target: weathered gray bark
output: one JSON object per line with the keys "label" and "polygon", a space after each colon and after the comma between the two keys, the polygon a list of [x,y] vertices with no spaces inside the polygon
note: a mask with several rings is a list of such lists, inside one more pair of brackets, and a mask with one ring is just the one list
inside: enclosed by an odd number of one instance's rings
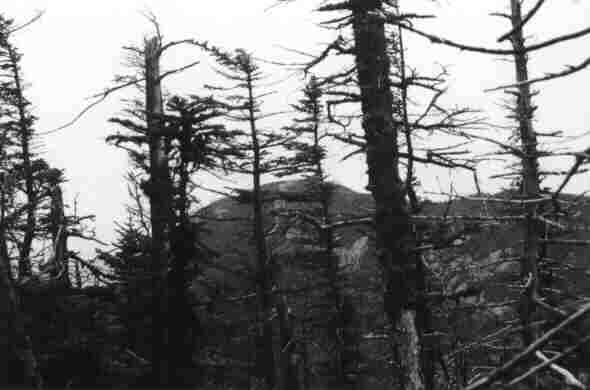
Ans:
{"label": "weathered gray bark", "polygon": [[50,225],[49,229],[52,236],[53,248],[54,253],[53,253],[55,265],[55,272],[53,276],[60,274],[67,287],[71,286],[69,275],[69,263],[67,246],[68,232],[64,209],[63,194],[58,182],[53,183],[50,195],[51,199],[51,206]]}
{"label": "weathered gray bark", "polygon": [[[538,199],[540,194],[540,184],[538,168],[538,160],[537,139],[532,120],[534,110],[530,86],[526,81],[528,81],[528,58],[525,48],[524,34],[522,28],[522,19],[521,2],[517,0],[510,0],[511,12],[510,16],[513,32],[510,38],[514,52],[515,72],[517,87],[515,112],[522,153],[520,157],[522,169],[521,176],[521,194],[524,199]],[[538,297],[539,285],[538,262],[541,246],[540,240],[543,233],[539,224],[535,219],[540,202],[531,202],[524,206],[525,211],[523,251],[521,262],[521,275],[527,283],[521,297],[519,304],[520,319],[523,325],[522,335],[525,347],[531,344],[538,338],[538,332],[532,325],[536,310],[536,298]],[[534,376],[530,385],[534,388],[538,387],[538,378]]]}
{"label": "weathered gray bark", "polygon": [[[417,214],[420,210],[419,200],[414,187],[414,174],[415,168],[413,140],[408,108],[409,104],[409,86],[407,82],[406,61],[403,31],[402,26],[398,26],[396,39],[397,47],[397,52],[394,54],[397,56],[399,77],[402,82],[400,89],[400,97],[401,101],[399,103],[405,138],[407,151],[405,187],[408,195],[409,205],[412,214]],[[431,320],[431,311],[428,303],[425,298],[426,290],[426,282],[425,278],[426,270],[420,254],[419,256],[417,274],[419,275],[417,283],[417,291],[418,295],[416,324],[420,331],[417,337],[425,333],[432,331]],[[426,347],[422,344],[422,371],[424,379],[424,387],[427,389],[434,389],[435,383],[435,359],[436,347],[431,345]],[[416,241],[420,243],[423,239],[423,232],[417,228],[415,235]],[[401,14],[398,4],[396,8],[396,13]]]}
{"label": "weathered gray bark", "polygon": [[[538,293],[539,283],[537,263],[540,251],[540,241],[542,234],[539,224],[534,218],[539,204],[532,202],[525,206],[526,218],[524,222],[525,235],[524,240],[524,250],[521,268],[523,276],[529,283],[524,294],[522,295],[520,305],[521,319],[525,328],[523,333],[525,344],[531,344],[537,336],[530,326],[535,310],[535,299]],[[522,164],[522,194],[525,199],[539,199],[540,190],[538,162],[537,137],[532,124],[533,111],[532,98],[529,84],[523,83],[518,88],[516,111],[519,137],[523,154],[521,158]],[[514,55],[516,79],[517,83],[526,82],[528,78],[527,55],[525,51],[523,32],[518,26],[522,26],[522,18],[520,0],[510,0],[511,8],[511,22],[515,31],[511,38],[512,44],[516,54]]]}
{"label": "weathered gray bark", "polygon": [[354,0],[352,5],[356,63],[362,103],[363,125],[366,142],[366,155],[369,179],[369,188],[375,201],[375,222],[377,255],[383,271],[385,286],[385,309],[391,321],[401,329],[399,344],[402,368],[402,376],[401,380],[403,388],[410,390],[425,389],[420,359],[420,346],[419,333],[416,323],[416,296],[419,274],[417,268],[417,255],[415,251],[415,240],[412,233],[404,186],[400,176],[398,165],[398,126],[394,121],[394,98],[391,90],[390,69],[383,18],[378,18],[383,5],[382,0]]}
{"label": "weathered gray bark", "polygon": [[168,358],[169,340],[169,332],[166,318],[168,311],[167,271],[170,261],[171,250],[170,243],[170,224],[172,212],[171,201],[171,188],[166,140],[162,134],[162,119],[163,109],[159,63],[161,51],[161,43],[159,38],[155,37],[145,42],[146,111],[149,141],[150,176],[147,191],[150,203],[152,238],[152,242],[153,302],[152,315],[153,315],[152,364],[154,384],[163,386],[169,384],[170,370]]}

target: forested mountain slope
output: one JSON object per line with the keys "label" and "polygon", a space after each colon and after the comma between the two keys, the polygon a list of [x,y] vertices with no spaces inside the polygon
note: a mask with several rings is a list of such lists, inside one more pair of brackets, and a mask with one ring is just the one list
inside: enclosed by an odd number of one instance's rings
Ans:
{"label": "forested mountain slope", "polygon": [[[496,341],[487,343],[480,339],[510,325],[518,326],[517,299],[521,279],[517,255],[522,241],[522,229],[511,218],[518,213],[518,205],[505,205],[500,199],[508,199],[509,194],[505,192],[493,195],[467,197],[439,203],[425,201],[422,211],[415,218],[416,230],[426,242],[422,258],[428,273],[426,294],[431,303],[431,345],[436,345],[439,363],[447,361],[443,371],[458,378],[468,375],[466,369],[471,366],[497,364],[507,357],[512,347],[507,334],[504,346],[500,348]],[[329,384],[335,367],[330,365],[329,357],[334,347],[326,342],[325,325],[319,319],[329,317],[330,305],[318,305],[327,295],[312,231],[305,220],[293,218],[300,211],[313,209],[313,203],[306,198],[306,181],[286,181],[264,185],[267,240],[273,259],[273,289],[276,302],[286,302],[292,315],[290,321],[302,345],[294,354],[301,362],[298,367],[304,380]],[[253,349],[244,347],[256,341],[251,324],[256,321],[253,257],[247,192],[237,199],[221,199],[201,210],[198,221],[203,223],[206,231],[198,238],[219,255],[210,264],[202,266],[203,274],[193,284],[194,292],[210,312],[216,313],[216,318],[208,317],[204,308],[198,315],[216,329],[223,322],[234,330],[218,332],[220,339],[210,343],[212,347],[225,346],[200,361],[213,367],[241,367],[241,373],[236,373],[236,379],[247,377],[249,356],[239,353]],[[353,382],[360,377],[368,383],[386,383],[389,375],[387,360],[387,324],[383,315],[379,268],[375,259],[372,228],[364,219],[372,213],[372,202],[369,196],[335,184],[331,199],[332,220],[342,222],[336,233],[342,304],[348,304],[350,341],[355,347],[349,357],[347,377]],[[583,245],[573,248],[548,242],[546,258],[541,264],[543,280],[555,291],[553,305],[573,308],[590,292],[587,256]],[[590,237],[586,224],[590,217],[588,204],[573,215],[567,214],[567,202],[573,199],[566,196],[563,207],[566,211],[559,219],[561,226],[546,231],[547,240],[577,240],[581,244]]]}
{"label": "forested mountain slope", "polygon": [[[254,260],[248,192],[241,192],[237,198],[222,198],[201,209],[193,221],[199,228],[194,241],[202,251],[190,262],[187,272],[193,276],[188,291],[194,315],[186,321],[191,331],[185,345],[192,351],[194,368],[189,374],[197,382],[214,386],[251,386],[258,372],[266,370],[254,364],[259,345],[258,323],[268,321],[273,325],[277,361],[282,361],[301,385],[341,388],[361,383],[371,389],[389,385],[392,375],[388,323],[384,315],[381,276],[374,253],[373,234],[370,221],[372,198],[337,184],[332,187],[330,209],[334,232],[334,263],[318,244],[312,218],[315,204],[305,180],[291,180],[264,185],[265,227],[271,260],[273,310],[270,318],[261,318],[256,303]],[[425,349],[435,354],[436,374],[443,381],[458,381],[477,374],[478,367],[499,364],[509,358],[517,342],[512,335],[519,326],[516,301],[522,280],[516,255],[523,231],[509,219],[518,212],[518,206],[505,206],[497,200],[507,197],[506,192],[439,203],[424,201],[422,211],[414,217],[416,229],[424,241],[422,259],[427,268],[427,295],[430,323],[424,335]],[[41,285],[20,285],[20,292],[30,313],[25,321],[37,349],[40,371],[48,386],[72,385],[149,384],[151,318],[148,309],[152,298],[147,275],[149,238],[129,230],[115,255],[102,257],[117,276],[111,283],[68,290]],[[590,236],[586,226],[590,221],[589,203],[577,199],[576,213],[568,213],[566,195],[559,224],[546,232],[548,242],[546,259],[540,263],[544,282],[551,290],[549,304],[571,312],[590,292],[586,243]],[[576,342],[585,328],[584,322],[551,342],[558,349]],[[584,350],[570,356],[566,366],[583,368],[589,354]],[[17,361],[7,361],[16,379],[21,375]],[[557,239],[580,245],[554,245]],[[538,320],[557,321],[553,315]]]}

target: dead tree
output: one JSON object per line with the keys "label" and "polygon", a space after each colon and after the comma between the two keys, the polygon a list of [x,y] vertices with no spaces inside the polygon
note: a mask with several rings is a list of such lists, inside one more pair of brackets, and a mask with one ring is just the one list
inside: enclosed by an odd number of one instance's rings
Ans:
{"label": "dead tree", "polygon": [[342,41],[335,41],[311,66],[320,61],[332,51],[353,55],[359,90],[358,99],[361,103],[365,150],[369,180],[368,189],[373,196],[375,203],[374,226],[376,233],[377,257],[383,272],[385,290],[384,297],[385,310],[391,322],[400,329],[397,346],[401,359],[400,381],[404,389],[424,389],[424,382],[421,360],[421,348],[416,319],[416,307],[419,281],[418,258],[403,181],[399,169],[399,148],[398,137],[402,131],[395,119],[396,99],[392,93],[391,68],[384,20],[381,16],[386,5],[382,0],[356,1],[326,4],[320,7],[320,11],[347,11],[350,15],[339,20],[340,24],[352,27],[354,46],[345,46]]}
{"label": "dead tree", "polygon": [[55,265],[54,270],[51,274],[52,277],[62,277],[67,287],[71,286],[69,275],[69,254],[67,246],[68,234],[68,223],[65,213],[65,208],[61,186],[61,172],[58,170],[53,170],[50,178],[48,178],[50,187],[50,198],[51,202],[50,207],[49,224],[48,229],[51,235],[52,243],[52,261]]}
{"label": "dead tree", "polygon": [[[354,66],[324,78],[321,82],[326,88],[328,119],[346,131],[353,121],[360,120],[364,131],[362,136],[351,134],[334,134],[335,138],[358,147],[354,154],[361,152],[366,156],[370,190],[375,201],[374,224],[376,235],[377,256],[383,271],[385,288],[384,305],[389,318],[400,331],[398,346],[400,384],[406,388],[423,388],[432,385],[432,369],[426,379],[424,373],[422,347],[420,339],[426,323],[424,314],[425,274],[420,257],[421,237],[415,235],[411,215],[420,209],[414,189],[414,164],[421,163],[475,170],[470,161],[454,161],[452,148],[443,149],[428,148],[425,158],[418,156],[412,142],[412,130],[446,130],[460,126],[452,121],[469,111],[445,112],[438,107],[437,101],[444,91],[437,89],[436,84],[426,86],[434,95],[431,102],[415,122],[409,120],[407,91],[410,86],[429,84],[433,79],[422,79],[413,74],[407,76],[400,36],[397,42],[390,40],[391,31],[385,25],[393,20],[406,20],[406,15],[400,15],[394,1],[350,1],[323,4],[319,11],[346,11],[348,15],[330,20],[327,24],[340,31],[350,27],[352,31],[352,40],[340,35],[314,60],[307,65],[306,72],[332,55],[353,55]],[[340,121],[335,112],[336,106],[361,103],[362,117],[349,116]],[[422,122],[434,111],[441,110],[443,119],[430,125]],[[406,162],[406,176],[402,179],[402,159]],[[407,153],[403,151],[404,145],[399,141],[405,136]],[[356,90],[349,88],[353,83]],[[392,15],[390,21],[385,15]],[[417,311],[421,313],[417,320]]]}
{"label": "dead tree", "polygon": [[[541,181],[544,174],[539,166],[542,157],[551,157],[553,153],[540,150],[538,138],[545,136],[555,137],[555,134],[546,134],[535,131],[533,124],[533,115],[536,108],[533,104],[531,85],[567,76],[589,66],[588,61],[578,66],[570,66],[564,71],[549,73],[543,77],[533,78],[529,77],[528,56],[532,53],[551,46],[589,35],[589,28],[555,37],[533,44],[526,44],[524,37],[524,28],[542,8],[544,1],[540,0],[524,15],[521,9],[521,2],[517,0],[509,0],[510,14],[501,16],[507,17],[511,23],[510,31],[499,38],[498,43],[509,39],[512,49],[493,48],[469,45],[447,39],[438,35],[427,33],[403,21],[397,21],[400,27],[426,38],[432,42],[463,50],[479,53],[513,57],[515,65],[515,83],[488,90],[507,90],[516,97],[513,117],[517,124],[516,135],[520,143],[517,147],[504,143],[494,142],[504,150],[518,159],[519,171],[502,175],[515,178],[519,185],[517,198],[505,200],[506,204],[517,202],[522,211],[523,251],[517,258],[521,265],[521,278],[523,285],[520,295],[519,306],[522,338],[527,349],[552,332],[541,333],[539,326],[534,324],[541,314],[540,310],[554,314],[560,310],[549,305],[543,300],[549,297],[549,289],[541,283],[539,265],[545,259],[548,245],[552,241],[546,239],[547,231],[560,225],[555,219],[559,214],[559,206],[551,213],[549,205],[558,206],[557,198],[567,182],[585,159],[580,154],[576,158],[576,163],[568,173],[564,182],[552,196],[541,190]],[[518,366],[514,365],[494,370],[483,380],[478,381],[468,388],[473,389],[492,384],[494,380],[500,379],[499,373],[506,375]],[[395,15],[384,15],[385,19],[393,20]],[[517,363],[527,363],[524,358]],[[533,385],[539,384],[535,378]]]}
{"label": "dead tree", "polygon": [[352,18],[355,46],[355,57],[363,111],[363,125],[367,147],[366,154],[369,179],[368,188],[371,192],[375,201],[375,220],[377,255],[384,273],[385,287],[385,309],[391,321],[403,330],[399,346],[402,359],[404,379],[402,383],[405,389],[424,389],[422,368],[420,361],[420,349],[419,332],[416,325],[416,313],[415,309],[417,286],[420,275],[417,274],[417,258],[403,183],[399,174],[398,145],[398,136],[399,128],[395,125],[393,112],[394,102],[389,79],[390,66],[387,54],[384,22],[375,15],[382,9],[382,1],[361,2],[356,0],[352,5]]}
{"label": "dead tree", "polygon": [[172,199],[168,160],[168,143],[162,132],[163,128],[162,123],[163,107],[161,87],[161,77],[159,63],[163,44],[158,36],[145,41],[145,100],[147,131],[149,147],[149,181],[146,188],[150,203],[150,214],[152,238],[152,264],[154,300],[153,305],[153,351],[152,358],[154,383],[166,386],[169,382],[170,370],[168,357],[169,339],[169,330],[166,317],[168,312],[167,272],[171,259],[171,249],[170,245],[171,233]]}
{"label": "dead tree", "polygon": [[[143,101],[132,101],[132,106],[127,110],[128,118],[112,118],[110,121],[130,130],[131,134],[118,134],[107,137],[107,141],[127,151],[137,171],[139,186],[149,199],[149,223],[144,219],[148,214],[139,207],[140,223],[150,237],[152,262],[150,272],[152,280],[153,298],[151,313],[153,317],[152,368],[153,383],[161,385],[190,385],[191,379],[186,375],[193,367],[191,346],[189,342],[190,325],[196,321],[187,302],[187,286],[190,275],[186,274],[187,265],[197,256],[194,231],[189,212],[192,203],[191,192],[191,175],[201,168],[212,169],[218,159],[209,140],[221,136],[219,127],[207,127],[205,121],[219,115],[208,99],[183,105],[181,99],[171,103],[170,110],[178,110],[179,116],[169,114],[165,111],[162,96],[162,80],[168,76],[173,75],[196,65],[198,61],[163,73],[160,69],[160,59],[167,50],[181,44],[192,44],[191,40],[163,42],[157,20],[150,18],[156,30],[156,36],[145,41],[143,48],[131,47],[125,48],[131,53],[130,65],[138,69],[138,74],[116,77],[117,85],[106,89],[89,108],[97,104],[116,91],[137,85],[144,94]],[[135,201],[141,206],[141,194],[137,193]]]}
{"label": "dead tree", "polygon": [[[539,153],[536,133],[533,127],[533,119],[534,107],[532,103],[531,86],[525,82],[529,79],[523,29],[523,24],[521,4],[518,0],[510,0],[511,10],[511,21],[513,32],[510,39],[514,50],[514,57],[516,80],[518,84],[516,99],[516,115],[522,152],[522,195],[524,199],[533,200],[538,200],[540,196],[540,181],[538,157]],[[534,218],[540,209],[539,203],[530,203],[525,206],[525,213],[524,228],[525,232],[521,272],[528,282],[520,304],[521,315],[525,331],[523,332],[525,345],[531,344],[537,337],[531,325],[536,306],[536,301],[539,297],[539,279],[538,264],[540,253],[540,241],[544,232],[543,226]]]}

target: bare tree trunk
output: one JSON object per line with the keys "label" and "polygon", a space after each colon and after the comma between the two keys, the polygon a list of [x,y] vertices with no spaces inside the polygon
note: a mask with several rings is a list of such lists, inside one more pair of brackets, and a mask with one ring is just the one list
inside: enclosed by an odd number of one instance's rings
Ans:
{"label": "bare tree trunk", "polygon": [[[522,295],[521,306],[521,319],[525,328],[523,335],[527,345],[533,342],[536,337],[534,330],[529,326],[535,311],[535,304],[534,300],[537,296],[539,287],[537,263],[540,249],[540,241],[543,232],[539,230],[539,225],[534,219],[539,203],[529,203],[525,206],[526,218],[524,224],[525,233],[523,258],[522,263],[522,273],[528,282],[526,292]],[[516,111],[518,126],[518,130],[524,155],[522,159],[522,194],[525,199],[535,199],[539,197],[540,189],[538,167],[538,156],[536,135],[533,128],[532,119],[534,109],[532,104],[530,86],[524,82],[518,88]],[[511,21],[515,31],[512,37],[512,44],[516,53],[514,57],[515,63],[516,79],[518,83],[528,81],[527,55],[524,51],[524,41],[522,29],[518,28],[522,23],[521,6],[519,0],[510,0],[511,6]]]}
{"label": "bare tree trunk", "polygon": [[[534,319],[535,307],[539,289],[538,266],[538,259],[540,248],[540,240],[542,236],[538,222],[534,219],[539,203],[526,203],[525,208],[523,255],[521,263],[521,273],[527,283],[519,305],[521,320],[523,324],[523,339],[525,346],[531,344],[538,337],[536,331],[531,325]],[[518,130],[523,154],[521,158],[522,164],[522,196],[526,199],[538,199],[540,192],[538,161],[537,140],[532,121],[534,108],[529,84],[524,83],[519,85],[518,89],[516,107],[516,114],[518,125]],[[519,0],[510,0],[511,10],[511,21],[514,31],[511,40],[514,51],[515,71],[517,83],[526,82],[528,78],[528,60],[525,48],[523,32],[521,27],[522,21],[521,4]],[[538,384],[535,377],[533,381],[535,388]]]}
{"label": "bare tree trunk", "polygon": [[258,360],[258,370],[264,370],[263,376],[266,389],[271,390],[275,385],[275,376],[276,370],[273,349],[273,332],[271,319],[272,315],[271,278],[268,262],[268,254],[264,230],[263,213],[263,202],[261,190],[261,151],[258,138],[258,132],[256,124],[253,88],[253,81],[249,73],[247,80],[248,90],[248,110],[253,156],[253,186],[252,201],[254,225],[254,236],[257,260],[257,295],[262,324],[259,330],[259,342],[260,348]]}
{"label": "bare tree trunk", "polygon": [[398,166],[398,128],[394,121],[394,101],[391,89],[390,70],[384,23],[378,16],[382,8],[382,0],[354,0],[353,5],[353,22],[356,64],[361,95],[363,118],[363,125],[367,147],[366,152],[369,180],[369,188],[375,201],[375,222],[377,255],[383,272],[385,287],[384,307],[391,322],[400,328],[399,349],[402,367],[402,388],[409,390],[424,389],[423,375],[421,366],[419,333],[416,324],[416,296],[418,280],[416,246],[411,227],[405,196],[404,186],[400,178]]}
{"label": "bare tree trunk", "polygon": [[52,183],[51,196],[51,207],[50,230],[52,237],[54,252],[55,272],[61,272],[64,283],[69,287],[71,283],[69,276],[69,268],[67,244],[68,235],[67,231],[67,227],[64,209],[63,194],[58,182]]}
{"label": "bare tree trunk", "polygon": [[153,331],[152,364],[154,384],[164,386],[169,383],[170,369],[168,358],[169,350],[169,331],[167,322],[168,306],[167,271],[170,261],[171,250],[170,246],[171,188],[166,140],[162,134],[162,119],[163,109],[160,74],[159,63],[161,51],[161,43],[159,38],[155,37],[145,42],[146,101],[146,110],[149,141],[150,167],[150,181],[148,185],[148,195],[150,202],[152,234],[153,304]]}
{"label": "bare tree trunk", "polygon": [[[399,104],[408,157],[407,160],[405,186],[408,196],[410,209],[412,214],[417,214],[420,210],[420,204],[414,186],[414,152],[413,141],[408,109],[409,101],[408,91],[409,87],[406,69],[406,61],[403,29],[398,25],[397,32],[397,58],[401,83],[400,92],[400,100]],[[417,273],[418,277],[417,286],[417,291],[418,295],[416,325],[419,331],[419,338],[425,333],[431,331],[431,314],[429,306],[425,298],[427,287],[425,277],[425,267],[420,253],[420,257],[417,261]],[[435,348],[431,345],[427,347],[422,346],[422,368],[425,389],[434,389],[435,383],[434,381],[435,371],[434,363],[435,359]],[[415,234],[416,243],[421,243],[423,236],[423,231],[417,230]],[[396,6],[396,13],[401,14],[399,6]]]}

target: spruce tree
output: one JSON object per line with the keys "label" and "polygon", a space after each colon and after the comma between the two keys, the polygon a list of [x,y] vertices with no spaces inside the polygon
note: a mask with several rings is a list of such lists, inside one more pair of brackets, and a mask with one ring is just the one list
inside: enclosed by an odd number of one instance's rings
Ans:
{"label": "spruce tree", "polygon": [[[330,378],[329,383],[335,386],[343,386],[352,374],[351,370],[355,367],[356,342],[350,319],[353,314],[344,312],[353,308],[346,302],[350,299],[344,292],[344,278],[340,264],[340,260],[334,250],[337,243],[335,230],[332,224],[334,220],[331,210],[332,194],[334,187],[328,180],[325,165],[327,151],[326,144],[330,138],[327,130],[322,87],[316,77],[312,75],[302,91],[302,95],[297,104],[292,105],[297,117],[293,120],[293,124],[284,128],[287,133],[285,147],[286,151],[292,154],[287,159],[286,170],[279,175],[302,175],[305,182],[306,203],[310,204],[310,208],[294,210],[299,220],[304,212],[304,219],[317,221],[317,224],[307,224],[312,232],[312,242],[317,245],[317,250],[310,254],[307,264],[310,273],[319,286],[311,286],[312,291],[304,292],[314,296],[312,304],[314,310],[308,309],[311,313],[319,313],[320,318],[311,318],[307,320],[324,328],[326,333],[325,339],[315,341],[323,344],[327,341],[327,352],[328,360],[320,372],[322,376]],[[288,221],[289,226],[297,221]],[[310,329],[303,332],[309,333]]]}
{"label": "spruce tree", "polygon": [[259,321],[256,337],[256,375],[265,389],[272,389],[276,384],[276,378],[281,375],[277,371],[273,341],[273,312],[276,304],[271,290],[275,282],[274,277],[277,260],[272,258],[268,245],[264,214],[265,193],[262,188],[263,175],[275,174],[284,170],[285,158],[273,156],[272,151],[286,142],[281,134],[263,128],[261,122],[270,115],[262,110],[263,94],[259,91],[264,75],[251,54],[240,48],[231,53],[206,43],[199,43],[201,47],[213,57],[220,68],[216,71],[226,80],[226,85],[209,87],[221,95],[217,99],[225,106],[227,119],[236,125],[236,137],[233,146],[236,158],[233,164],[227,166],[230,171],[247,176],[251,179],[251,186],[248,190],[237,189],[236,201],[250,204],[252,216],[251,225],[255,251],[256,285]]}

